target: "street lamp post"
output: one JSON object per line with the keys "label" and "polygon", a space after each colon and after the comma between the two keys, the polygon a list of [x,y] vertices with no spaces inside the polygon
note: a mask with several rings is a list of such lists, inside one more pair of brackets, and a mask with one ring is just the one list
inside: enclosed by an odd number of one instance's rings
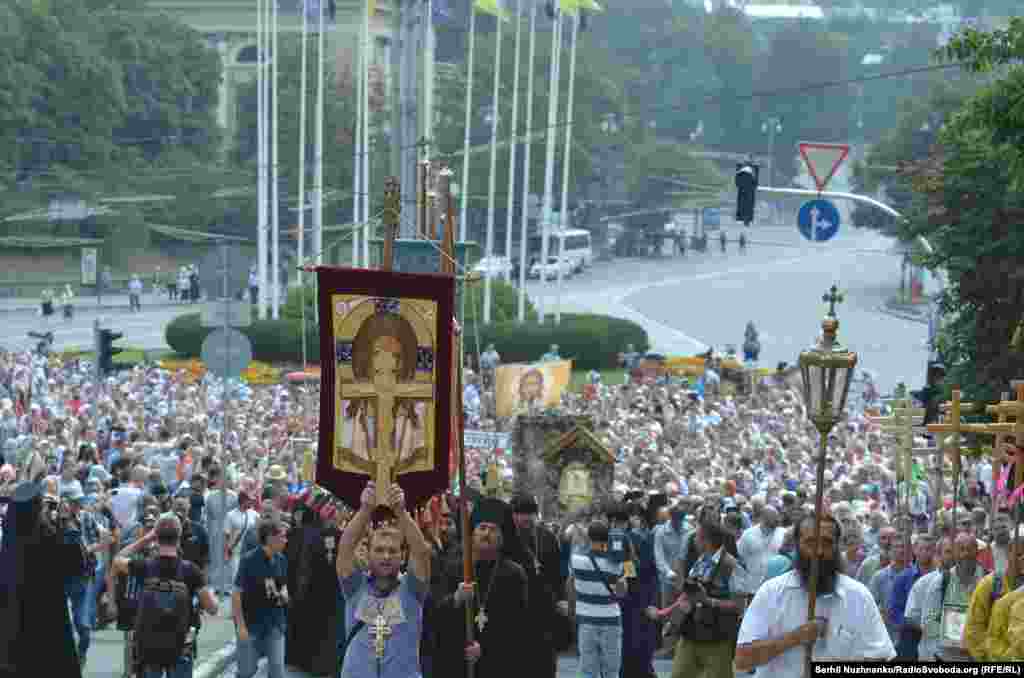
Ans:
{"label": "street lamp post", "polygon": [[774,186],[774,157],[775,135],[782,132],[781,118],[774,116],[770,116],[766,121],[762,123],[761,127],[762,133],[769,134],[769,155],[770,159],[769,172],[769,185]]}
{"label": "street lamp post", "polygon": [[[835,305],[843,301],[843,295],[839,293],[837,286],[833,285],[828,293],[823,296],[823,301],[828,304],[828,312],[822,323],[822,336],[816,346],[801,353],[798,360],[800,366],[806,406],[810,418],[819,432],[820,443],[819,456],[817,460],[814,541],[808,595],[808,622],[814,622],[820,566],[820,544],[823,513],[824,479],[828,434],[837,422],[844,416],[846,400],[857,359],[856,353],[843,349],[837,339],[839,322],[835,314]],[[806,677],[810,678],[813,643],[807,647],[806,660]]]}

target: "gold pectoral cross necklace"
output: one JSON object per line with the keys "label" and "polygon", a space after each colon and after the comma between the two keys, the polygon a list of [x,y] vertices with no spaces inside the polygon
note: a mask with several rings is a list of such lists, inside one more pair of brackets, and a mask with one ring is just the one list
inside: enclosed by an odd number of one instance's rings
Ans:
{"label": "gold pectoral cross necklace", "polygon": [[486,606],[491,597],[491,595],[501,563],[500,559],[495,561],[488,586],[486,595],[480,599],[478,611],[474,619],[480,633],[483,632],[488,621],[488,616],[486,612]]}
{"label": "gold pectoral cross necklace", "polygon": [[378,612],[373,624],[373,630],[376,656],[378,661],[383,658],[387,639],[391,634],[391,628],[386,618],[382,613]]}

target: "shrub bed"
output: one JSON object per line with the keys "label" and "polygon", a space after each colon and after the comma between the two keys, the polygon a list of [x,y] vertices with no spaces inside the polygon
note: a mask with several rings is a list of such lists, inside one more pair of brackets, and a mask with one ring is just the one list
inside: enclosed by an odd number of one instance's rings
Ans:
{"label": "shrub bed", "polygon": [[[560,356],[573,359],[576,369],[604,369],[617,367],[619,354],[631,343],[640,352],[649,350],[648,334],[641,326],[629,320],[594,314],[563,314],[560,326],[555,326],[551,319],[544,325],[530,322],[520,325],[512,320],[477,328],[469,322],[464,341],[464,351],[475,354],[478,341],[481,352],[492,342],[505,363],[534,362],[548,350],[551,344],[559,344]],[[254,360],[266,363],[301,363],[301,324],[293,319],[283,318],[278,320],[254,320],[250,326],[239,330],[251,340]],[[174,319],[166,328],[167,344],[182,358],[200,357],[202,343],[213,329],[202,327],[199,314],[185,314]],[[319,336],[317,328],[311,323],[307,323],[307,359],[312,362],[319,362]]]}
{"label": "shrub bed", "polygon": [[[301,340],[302,332],[301,323],[285,318],[277,319],[253,320],[250,326],[238,329],[251,341],[253,356],[253,360],[269,363],[302,361]],[[166,328],[165,337],[168,345],[181,357],[191,358],[200,356],[203,342],[214,329],[201,326],[200,314],[184,314],[173,319]],[[314,362],[319,360],[319,332],[312,323],[307,323],[307,359]]]}
{"label": "shrub bed", "polygon": [[574,360],[575,369],[597,369],[617,367],[619,354],[631,343],[637,351],[648,351],[649,343],[646,331],[639,325],[629,320],[594,314],[562,314],[560,325],[555,326],[551,318],[547,324],[528,323],[521,325],[514,322],[499,323],[478,328],[467,327],[464,346],[464,352],[475,352],[477,348],[476,337],[479,337],[479,351],[485,351],[488,343],[493,343],[504,363],[523,363],[534,362],[547,352],[551,344],[558,344],[561,357]]}

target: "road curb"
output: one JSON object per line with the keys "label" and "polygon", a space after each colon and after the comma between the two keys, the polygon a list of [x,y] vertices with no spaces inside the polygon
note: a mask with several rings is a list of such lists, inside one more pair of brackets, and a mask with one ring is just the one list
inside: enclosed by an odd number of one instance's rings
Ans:
{"label": "road curb", "polygon": [[927,317],[923,317],[916,315],[898,311],[891,309],[883,304],[877,308],[877,312],[897,318],[921,324],[927,325],[928,321]]}
{"label": "road curb", "polygon": [[230,643],[211,655],[195,668],[193,672],[193,678],[216,678],[222,674],[235,661],[236,655],[236,642],[230,642]]}
{"label": "road curb", "polygon": [[[77,305],[73,308],[75,313],[86,312],[107,312],[114,311],[127,313],[130,312],[130,304],[101,306],[95,305]],[[5,315],[22,315],[29,314],[38,315],[39,311],[39,306],[25,306],[21,307],[7,308],[0,307],[0,316]],[[177,306],[188,307],[188,305],[182,304],[150,304],[143,306],[143,312],[147,309],[162,309],[173,308]],[[63,319],[62,311],[55,310],[53,318]]]}

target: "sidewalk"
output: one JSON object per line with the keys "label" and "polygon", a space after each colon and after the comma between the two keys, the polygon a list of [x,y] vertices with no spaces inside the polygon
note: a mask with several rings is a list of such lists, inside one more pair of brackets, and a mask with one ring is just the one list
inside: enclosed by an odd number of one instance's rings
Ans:
{"label": "sidewalk", "polygon": [[[224,610],[224,602],[218,617],[203,616],[203,626],[199,635],[197,657],[194,669],[194,678],[209,678],[222,674],[227,666],[234,662],[235,634],[233,622]],[[101,631],[94,631],[83,678],[123,678],[123,666],[124,638],[123,632],[109,628]]]}
{"label": "sidewalk", "polygon": [[919,310],[909,307],[901,306],[897,307],[891,306],[887,303],[883,303],[877,308],[877,312],[887,315],[909,321],[927,325],[929,321],[928,318],[928,306],[922,306]]}
{"label": "sidewalk", "polygon": [[[128,312],[130,308],[129,294],[114,293],[103,296],[101,300],[94,296],[84,296],[76,297],[73,302],[74,313],[101,311],[105,312],[116,311]],[[0,314],[39,314],[41,307],[41,298],[16,297],[14,298],[0,298]],[[165,295],[155,295],[151,293],[144,293],[140,300],[143,310],[156,308],[191,307],[197,307],[203,302],[202,298],[196,304],[192,304],[175,301],[169,301]],[[58,301],[54,304],[55,317],[60,317],[63,312],[62,307]]]}

